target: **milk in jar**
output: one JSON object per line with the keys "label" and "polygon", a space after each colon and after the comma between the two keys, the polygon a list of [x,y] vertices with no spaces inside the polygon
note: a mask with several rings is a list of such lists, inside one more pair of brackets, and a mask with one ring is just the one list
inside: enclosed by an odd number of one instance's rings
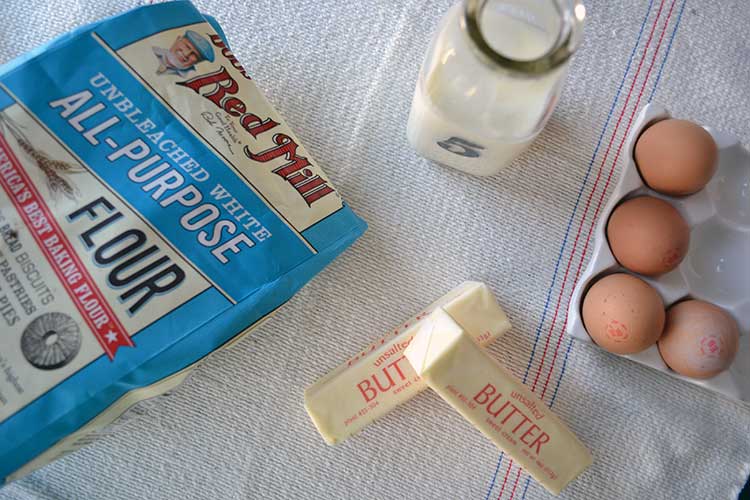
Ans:
{"label": "milk in jar", "polygon": [[570,58],[579,43],[585,8],[575,0],[465,0],[454,5],[443,18],[427,52],[416,86],[407,128],[408,140],[420,154],[439,163],[476,175],[493,175],[522,153],[540,132],[551,114],[558,98]]}

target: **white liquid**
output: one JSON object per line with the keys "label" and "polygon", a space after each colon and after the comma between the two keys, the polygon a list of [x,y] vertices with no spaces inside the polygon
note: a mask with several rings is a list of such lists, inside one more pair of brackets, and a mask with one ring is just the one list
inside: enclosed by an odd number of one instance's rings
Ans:
{"label": "white liquid", "polygon": [[[559,16],[555,11],[545,10],[546,16],[542,17],[526,9],[533,6],[534,1],[520,0],[521,1],[498,3],[489,2],[482,12],[480,19],[480,28],[487,43],[497,52],[508,58],[525,61],[532,60],[542,57],[553,47],[560,22]],[[542,2],[537,0],[537,7],[541,7]]]}
{"label": "white liquid", "polygon": [[459,124],[440,115],[439,107],[427,100],[423,93],[416,89],[407,126],[407,136],[413,148],[423,156],[437,162],[475,175],[484,176],[493,175],[520,155],[533,141],[533,137],[516,142],[505,140],[492,140],[475,133],[470,133]]}
{"label": "white liquid", "polygon": [[[559,69],[540,76],[526,77],[515,75],[480,60],[462,25],[462,6],[459,2],[449,11],[427,57],[423,71],[417,84],[407,127],[407,136],[413,147],[424,157],[475,175],[493,175],[522,153],[539,133],[555,104],[558,85],[565,70]],[[486,8],[480,22],[484,36],[493,48],[504,55],[518,59],[533,59],[545,54],[556,40],[547,32],[528,21],[504,4],[503,9]]]}

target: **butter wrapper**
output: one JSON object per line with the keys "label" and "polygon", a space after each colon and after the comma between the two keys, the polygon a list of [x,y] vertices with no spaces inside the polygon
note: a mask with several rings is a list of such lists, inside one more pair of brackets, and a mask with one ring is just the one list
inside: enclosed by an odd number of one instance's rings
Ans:
{"label": "butter wrapper", "polygon": [[439,395],[498,447],[509,455],[550,492],[556,495],[592,463],[591,454],[569,429],[551,411],[544,403],[493,358],[476,344],[471,335],[443,309],[437,309],[426,320],[404,354],[416,372]]}
{"label": "butter wrapper", "polygon": [[510,322],[487,286],[478,282],[465,282],[369,346],[307,389],[305,396],[305,406],[316,427],[328,444],[335,444],[354,434],[376,419],[386,414],[400,404],[406,402],[427,387],[424,381],[418,376],[404,357],[403,353],[430,312],[441,307],[481,345],[488,345],[510,329]]}

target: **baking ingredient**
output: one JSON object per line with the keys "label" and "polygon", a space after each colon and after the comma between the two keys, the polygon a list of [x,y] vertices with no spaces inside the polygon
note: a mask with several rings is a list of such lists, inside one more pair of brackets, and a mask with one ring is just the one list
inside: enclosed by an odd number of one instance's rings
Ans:
{"label": "baking ingredient", "polygon": [[344,202],[318,164],[263,95],[230,50],[220,28],[188,2],[169,2],[141,7],[76,30],[0,68],[0,485],[14,480],[95,440],[121,413],[139,401],[174,388],[204,357],[235,342],[269,317],[367,228]]}
{"label": "baking ingredient", "polygon": [[426,385],[415,373],[403,356],[403,352],[430,311],[441,306],[482,345],[490,343],[510,329],[510,322],[487,286],[478,282],[465,282],[366,348],[310,387],[305,393],[305,407],[318,430],[328,444],[335,444],[345,439],[425,389]]}
{"label": "baking ingredient", "polygon": [[405,354],[409,362],[431,388],[496,445],[520,465],[551,493],[557,494],[593,462],[589,452],[570,430],[553,414],[545,404],[475,343],[470,335],[441,308],[434,311],[423,324]]}
{"label": "baking ingredient", "polygon": [[646,129],[638,139],[634,151],[635,161],[646,184],[653,189],[667,195],[680,196],[695,193],[704,187],[710,180],[717,168],[718,150],[715,142],[710,134],[700,126],[687,120],[667,119],[657,122]]}
{"label": "baking ingredient", "polygon": [[607,224],[607,236],[612,253],[621,265],[634,272],[650,276],[660,275],[675,269],[684,258],[688,251],[690,236],[690,228],[677,210],[666,201],[648,196],[641,196],[627,200],[615,208]]}
{"label": "baking ingredient", "polygon": [[585,328],[595,343],[607,351],[618,354],[632,354],[643,351],[654,344],[662,333],[665,321],[665,314],[663,302],[657,291],[643,280],[625,273],[617,273],[603,277],[593,284],[584,297],[582,315]]}
{"label": "baking ingredient", "polygon": [[713,377],[725,370],[730,366],[737,353],[739,341],[739,330],[736,322],[726,311],[711,303],[699,300],[685,300],[674,305],[667,311],[665,330],[658,343],[659,352],[667,365],[677,373],[693,378],[704,379]]}
{"label": "baking ingredient", "polygon": [[[417,82],[407,127],[407,136],[412,146],[419,154],[445,165],[476,175],[484,176],[496,174],[525,150],[543,128],[557,102],[566,73],[567,62],[540,72],[546,57],[561,41],[579,39],[584,12],[581,5],[574,15],[569,6],[550,2],[516,2],[507,6],[504,2],[486,1],[473,3],[480,5],[475,14],[467,14],[467,2],[456,2],[443,19],[429,48]],[[483,52],[494,52],[513,61],[544,61],[536,65],[537,72],[505,67]],[[482,49],[471,33],[483,40]],[[469,27],[474,21],[478,27],[475,31]]]}

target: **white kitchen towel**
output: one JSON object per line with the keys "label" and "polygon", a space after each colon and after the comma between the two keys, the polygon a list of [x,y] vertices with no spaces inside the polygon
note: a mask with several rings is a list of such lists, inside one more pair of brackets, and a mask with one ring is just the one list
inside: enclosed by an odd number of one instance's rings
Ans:
{"label": "white kitchen towel", "polygon": [[[304,412],[303,389],[356,351],[466,278],[488,282],[512,319],[515,328],[490,350],[547,402],[594,453],[595,464],[561,494],[567,499],[735,499],[750,470],[750,407],[571,340],[565,333],[567,303],[578,274],[591,255],[591,228],[617,177],[616,161],[635,112],[650,99],[665,104],[675,114],[738,135],[747,146],[750,133],[749,11],[744,2],[683,0],[585,1],[589,18],[583,45],[575,58],[560,103],[547,128],[524,157],[493,179],[474,178],[420,159],[406,143],[405,126],[417,72],[430,37],[451,0],[276,0],[238,1],[202,0],[197,4],[220,21],[236,54],[351,204],[371,225],[368,233],[301,292],[277,316],[232,349],[213,356],[186,383],[168,397],[142,404],[108,437],[0,491],[0,499],[314,498],[531,500],[549,495],[438,397],[429,391],[336,448],[327,447]],[[5,0],[1,6],[0,62],[5,62],[67,30],[138,5],[137,0]]]}

